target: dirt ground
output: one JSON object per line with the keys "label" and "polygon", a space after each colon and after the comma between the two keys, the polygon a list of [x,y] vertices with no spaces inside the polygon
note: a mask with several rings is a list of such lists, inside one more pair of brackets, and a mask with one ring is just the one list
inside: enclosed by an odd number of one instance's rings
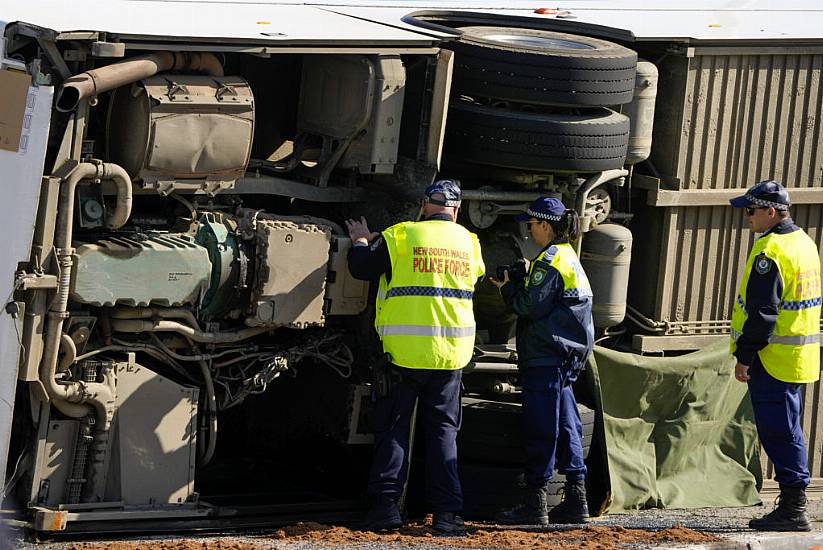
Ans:
{"label": "dirt ground", "polygon": [[630,547],[713,542],[722,540],[712,535],[677,526],[659,531],[649,531],[612,526],[591,526],[559,531],[524,531],[468,522],[466,535],[457,537],[438,536],[430,527],[430,518],[423,522],[414,523],[396,532],[376,534],[310,522],[282,528],[271,534],[252,537],[222,537],[218,539],[199,539],[98,543],[71,543],[66,546],[66,550],[257,550],[281,546],[277,543],[301,542],[308,543],[313,547],[356,546],[379,547],[427,547],[520,549],[559,549],[578,548],[590,550],[604,550]]}

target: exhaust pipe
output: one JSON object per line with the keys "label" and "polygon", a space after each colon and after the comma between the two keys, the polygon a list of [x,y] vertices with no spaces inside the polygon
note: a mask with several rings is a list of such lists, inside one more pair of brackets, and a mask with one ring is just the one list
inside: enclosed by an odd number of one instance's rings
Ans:
{"label": "exhaust pipe", "polygon": [[159,52],[133,58],[76,75],[69,78],[64,82],[56,101],[57,111],[66,112],[74,111],[82,100],[153,76],[161,72],[172,71],[195,71],[204,72],[212,76],[220,77],[224,75],[222,66],[215,55],[207,52],[182,53],[178,52]]}

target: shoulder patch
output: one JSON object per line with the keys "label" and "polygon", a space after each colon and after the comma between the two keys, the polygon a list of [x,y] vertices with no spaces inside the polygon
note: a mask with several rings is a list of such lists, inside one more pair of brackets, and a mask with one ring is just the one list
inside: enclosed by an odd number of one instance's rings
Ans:
{"label": "shoulder patch", "polygon": [[556,246],[552,245],[545,251],[541,259],[548,264],[552,264],[551,263],[558,250]]}
{"label": "shoulder patch", "polygon": [[370,249],[371,251],[375,251],[382,243],[382,236],[373,240],[371,244],[370,245]]}
{"label": "shoulder patch", "polygon": [[769,272],[772,266],[772,261],[768,257],[762,254],[755,258],[754,265],[754,269],[758,274],[763,275]]}
{"label": "shoulder patch", "polygon": [[542,284],[546,279],[546,274],[547,276],[546,270],[540,267],[536,267],[532,272],[530,280],[530,284],[534,286],[538,286]]}

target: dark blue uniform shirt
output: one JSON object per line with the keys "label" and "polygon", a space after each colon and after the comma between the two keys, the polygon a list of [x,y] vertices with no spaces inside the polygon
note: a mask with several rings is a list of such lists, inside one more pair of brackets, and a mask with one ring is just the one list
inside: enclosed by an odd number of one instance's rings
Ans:
{"label": "dark blue uniform shirt", "polygon": [[541,251],[534,261],[534,270],[539,268],[546,274],[539,283],[531,283],[526,288],[524,280],[510,281],[501,287],[502,299],[518,314],[516,338],[519,364],[524,367],[539,366],[563,366],[573,371],[583,368],[593,346],[594,332],[591,313],[592,296],[576,296],[564,297],[565,284],[559,271],[544,260],[544,252],[556,243],[552,243]]}
{"label": "dark blue uniform shirt", "polygon": [[[388,248],[381,236],[368,245],[353,245],[349,251],[347,258],[348,268],[354,278],[362,280],[378,280],[384,272],[388,283],[391,279],[391,262]],[[452,221],[452,217],[447,214],[435,214],[423,220]]]}
{"label": "dark blue uniform shirt", "polygon": [[[747,286],[745,299],[747,318],[743,327],[742,333],[737,342],[737,349],[734,354],[738,361],[745,365],[751,365],[755,354],[766,346],[774,328],[783,291],[783,283],[778,268],[771,259],[766,258],[769,264],[769,269],[752,269]],[[771,233],[786,234],[799,230],[791,218],[786,218],[758,238],[762,238]]]}

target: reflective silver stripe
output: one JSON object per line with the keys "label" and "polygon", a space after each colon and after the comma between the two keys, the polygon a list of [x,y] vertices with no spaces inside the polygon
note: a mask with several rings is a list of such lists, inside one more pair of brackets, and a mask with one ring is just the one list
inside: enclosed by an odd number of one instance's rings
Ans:
{"label": "reflective silver stripe", "polygon": [[[792,345],[803,346],[801,345],[819,344],[821,340],[821,335],[818,333],[811,335],[805,335],[782,336],[772,335],[769,339],[769,343],[773,344]],[[732,340],[736,342],[742,334],[731,328],[730,333]]]}
{"label": "reflective silver stripe", "polygon": [[410,325],[383,325],[376,328],[380,336],[415,336],[448,337],[455,338],[472,337],[475,335],[476,330],[474,326],[468,327],[454,327],[432,326]]}
{"label": "reflective silver stripe", "polygon": [[792,345],[798,346],[815,344],[819,344],[821,339],[820,333],[809,335],[780,336],[772,335],[769,339],[769,343],[773,344]]}

